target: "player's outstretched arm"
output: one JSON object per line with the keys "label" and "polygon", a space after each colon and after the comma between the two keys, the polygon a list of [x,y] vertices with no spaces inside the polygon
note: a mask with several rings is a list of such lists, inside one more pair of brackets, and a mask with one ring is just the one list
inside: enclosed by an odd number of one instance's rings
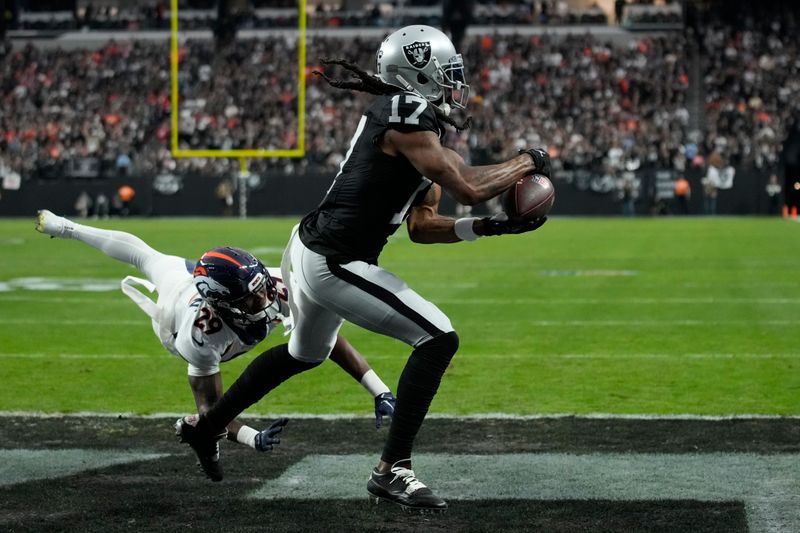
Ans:
{"label": "player's outstretched arm", "polygon": [[364,387],[374,399],[375,406],[376,428],[382,427],[384,416],[392,416],[394,412],[395,398],[389,389],[371,367],[363,356],[343,337],[337,335],[337,340],[331,353],[330,358]]}
{"label": "player's outstretched arm", "polygon": [[[441,190],[438,185],[433,185],[421,203],[410,210],[407,225],[409,236],[413,242],[425,244],[461,242],[463,240],[473,240],[479,237],[509,234],[519,234],[536,230],[546,222],[547,217],[529,221],[511,221],[504,215],[497,215],[492,217],[455,219],[438,214],[438,208],[441,197]],[[463,224],[462,228],[457,228],[457,224]]]}
{"label": "player's outstretched arm", "polygon": [[[280,419],[261,431],[255,429],[244,424],[237,417],[226,427],[228,439],[261,451],[270,451],[274,445],[280,442],[277,436],[289,420]],[[221,372],[206,376],[189,376],[189,382],[199,414],[208,411],[223,394],[223,386]],[[260,442],[264,444],[259,446]]]}
{"label": "player's outstretched arm", "polygon": [[508,161],[499,164],[480,166],[470,166],[454,151],[442,146],[436,134],[430,131],[401,132],[390,128],[383,137],[382,150],[390,155],[403,154],[421,174],[443,187],[460,203],[466,205],[474,205],[499,195],[519,179],[528,174],[543,170],[532,155],[526,152]]}

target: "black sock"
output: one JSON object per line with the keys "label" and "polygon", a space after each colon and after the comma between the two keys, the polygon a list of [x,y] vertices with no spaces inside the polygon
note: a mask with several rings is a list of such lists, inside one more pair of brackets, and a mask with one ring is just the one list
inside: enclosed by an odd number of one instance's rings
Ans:
{"label": "black sock", "polygon": [[391,464],[404,459],[409,459],[415,438],[427,413],[429,406],[437,391],[442,377],[458,348],[459,340],[455,331],[437,336],[417,347],[412,353],[401,375],[397,390],[397,402],[389,432],[382,456],[382,460]]}
{"label": "black sock", "polygon": [[321,363],[307,363],[296,360],[289,353],[287,343],[269,349],[255,358],[219,400],[214,404],[210,410],[199,417],[198,429],[212,434],[217,433],[223,429],[243,411],[257,402],[268,393],[290,377],[315,367]]}

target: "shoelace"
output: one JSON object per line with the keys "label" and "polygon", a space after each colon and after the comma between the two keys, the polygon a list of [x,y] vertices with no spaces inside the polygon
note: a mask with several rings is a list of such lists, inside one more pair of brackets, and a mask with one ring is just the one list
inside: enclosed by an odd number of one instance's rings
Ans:
{"label": "shoelace", "polygon": [[427,487],[423,483],[417,480],[413,471],[402,467],[395,467],[391,469],[391,473],[395,474],[392,483],[399,478],[406,484],[406,493],[411,494],[417,490]]}

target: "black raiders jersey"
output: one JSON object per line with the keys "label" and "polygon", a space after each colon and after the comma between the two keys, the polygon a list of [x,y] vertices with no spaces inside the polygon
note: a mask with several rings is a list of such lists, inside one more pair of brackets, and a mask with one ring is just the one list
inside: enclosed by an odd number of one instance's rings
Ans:
{"label": "black raiders jersey", "polygon": [[361,118],[347,153],[333,182],[319,206],[302,220],[299,231],[302,242],[310,249],[339,263],[360,260],[375,264],[390,235],[394,233],[408,215],[410,208],[420,203],[431,186],[431,181],[424,177],[403,155],[389,156],[381,151],[379,143],[386,130],[390,128],[405,132],[430,130],[437,134],[441,143],[444,138],[444,128],[440,123],[431,104],[424,98],[412,92],[399,92],[392,94],[379,96]]}

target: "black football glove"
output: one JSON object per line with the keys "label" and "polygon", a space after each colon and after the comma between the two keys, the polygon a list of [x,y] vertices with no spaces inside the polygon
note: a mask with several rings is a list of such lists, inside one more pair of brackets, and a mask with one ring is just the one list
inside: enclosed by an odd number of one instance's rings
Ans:
{"label": "black football glove", "polygon": [[375,397],[375,406],[376,428],[382,427],[384,416],[393,416],[396,403],[396,397],[390,392],[385,392]]}
{"label": "black football glove", "polygon": [[274,445],[280,444],[280,439],[278,435],[280,434],[288,422],[288,418],[280,418],[271,424],[265,429],[259,432],[255,437],[255,450],[263,452],[271,451]]}
{"label": "black football glove", "polygon": [[513,221],[508,219],[507,215],[501,213],[490,217],[486,217],[482,219],[484,236],[492,236],[508,234],[519,234],[536,230],[544,224],[547,220],[546,216],[527,221]]}
{"label": "black football glove", "polygon": [[518,151],[520,154],[524,153],[531,157],[534,164],[534,169],[532,174],[541,174],[549,178],[551,174],[551,164],[549,155],[545,149],[539,148],[533,149],[526,149]]}

